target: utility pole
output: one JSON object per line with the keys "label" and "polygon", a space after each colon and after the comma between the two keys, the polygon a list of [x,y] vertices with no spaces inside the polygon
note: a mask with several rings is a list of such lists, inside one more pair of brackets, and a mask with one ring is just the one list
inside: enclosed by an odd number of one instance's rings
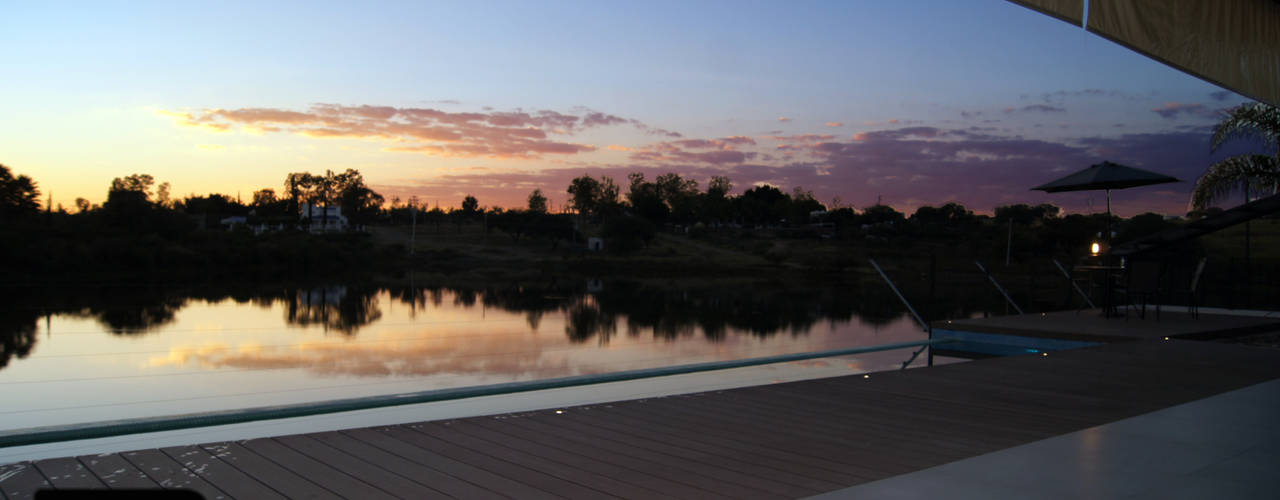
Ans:
{"label": "utility pole", "polygon": [[1010,265],[1011,255],[1012,240],[1013,224],[1013,219],[1011,216],[1009,220],[1009,225],[1007,241],[1006,256],[1006,260],[1005,264],[1007,268]]}
{"label": "utility pole", "polygon": [[409,250],[410,255],[414,255],[416,244],[416,216],[417,210],[416,203],[417,199],[415,195],[410,198],[411,216],[412,220],[411,225],[411,238]]}

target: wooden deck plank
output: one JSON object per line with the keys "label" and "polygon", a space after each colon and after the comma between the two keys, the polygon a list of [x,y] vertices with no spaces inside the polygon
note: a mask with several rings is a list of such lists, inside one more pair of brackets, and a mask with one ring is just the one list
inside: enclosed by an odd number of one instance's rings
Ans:
{"label": "wooden deck plank", "polygon": [[[844,456],[850,457],[849,462],[871,466],[862,455],[868,445],[888,442],[888,438],[877,433],[860,433],[854,436],[844,436],[834,435],[812,425],[816,417],[811,413],[800,413],[787,416],[791,420],[779,420],[762,415],[759,409],[741,401],[740,394],[731,398],[716,398],[708,402],[697,404],[672,400],[652,400],[645,411],[661,414],[679,413],[710,424],[730,426],[745,438],[776,447],[798,448],[795,443],[804,443],[803,447],[811,453],[835,459]],[[885,471],[895,471],[914,464],[903,450],[884,447],[891,450],[876,459],[875,469]],[[779,426],[782,421],[788,425]]]}
{"label": "wooden deck plank", "polygon": [[283,495],[220,459],[198,446],[191,445],[165,448],[159,450],[232,498],[251,499],[284,499]]}
{"label": "wooden deck plank", "polygon": [[76,457],[83,464],[109,489],[152,489],[160,487],[156,481],[118,454],[101,454]]}
{"label": "wooden deck plank", "polygon": [[618,491],[629,491],[633,494],[653,498],[671,498],[671,497],[637,484],[628,483],[576,467],[571,466],[543,456],[529,453],[507,443],[517,440],[504,440],[484,439],[466,431],[466,424],[455,421],[443,422],[423,423],[421,429],[428,430],[430,435],[448,442],[510,462],[520,464],[531,469],[598,491],[603,495],[610,496],[607,492]]}
{"label": "wooden deck plank", "polygon": [[502,418],[465,419],[453,422],[454,428],[480,438],[503,443],[508,446],[545,459],[551,460],[595,474],[620,480],[652,492],[669,497],[696,500],[707,498],[711,493],[682,483],[620,467],[592,456],[575,453],[559,448],[554,441],[538,440],[538,436],[518,432],[512,433],[509,426],[502,425]]}
{"label": "wooden deck plank", "polygon": [[916,469],[919,462],[916,457],[909,456],[901,450],[888,446],[875,446],[884,439],[873,432],[851,436],[836,436],[814,430],[806,425],[808,419],[788,421],[786,425],[778,425],[778,421],[756,418],[749,407],[735,411],[726,411],[728,407],[717,405],[716,410],[709,410],[706,405],[683,408],[673,405],[645,409],[660,414],[680,413],[702,421],[706,425],[715,425],[734,430],[745,439],[752,440],[764,446],[790,449],[800,452],[858,466],[875,473],[876,477],[885,477]]}
{"label": "wooden deck plank", "polygon": [[629,434],[639,438],[649,438],[667,442],[681,442],[684,446],[708,455],[730,457],[734,460],[772,468],[812,479],[819,479],[834,475],[838,484],[846,484],[851,481],[861,481],[866,479],[834,468],[828,469],[821,473],[814,473],[814,468],[825,468],[829,461],[805,461],[799,455],[779,456],[786,450],[765,450],[749,444],[739,436],[726,436],[720,439],[705,439],[710,429],[702,428],[694,429],[669,421],[659,422],[643,421],[634,418],[626,412],[611,411],[606,405],[585,408],[573,415],[591,416],[576,420],[576,425],[593,425],[615,433]]}
{"label": "wooden deck plank", "polygon": [[739,449],[744,448],[753,454],[769,456],[810,467],[813,473],[831,480],[841,480],[849,484],[857,484],[873,478],[884,477],[885,472],[854,461],[817,453],[812,450],[790,446],[780,446],[766,438],[771,432],[757,428],[744,428],[730,422],[721,421],[709,427],[703,418],[670,412],[654,412],[638,406],[652,401],[644,401],[631,404],[607,404],[603,411],[610,411],[608,419],[615,419],[615,412],[648,424],[639,428],[677,428],[684,434],[678,439],[683,439],[687,436],[713,440],[719,443],[731,443],[737,445],[731,456],[738,456],[743,453]]}
{"label": "wooden deck plank", "polygon": [[[747,481],[742,484],[781,494],[798,496],[838,488],[840,484],[793,473],[789,471],[742,460],[733,455],[715,455],[702,450],[682,439],[668,440],[654,439],[652,435],[638,436],[628,433],[618,432],[584,423],[598,417],[588,415],[588,409],[555,414],[554,424],[567,425],[586,436],[612,440],[626,445],[645,449],[679,458],[694,463],[699,463],[710,457],[717,457],[716,466],[736,473],[768,481]],[[541,412],[548,417],[542,420],[550,422],[550,414]]]}
{"label": "wooden deck plank", "polygon": [[435,435],[433,423],[420,423],[401,426],[384,431],[389,434],[426,448],[463,460],[478,467],[561,497],[573,499],[582,499],[599,498],[607,494],[529,467],[524,464],[508,461],[490,454],[493,450],[480,452],[456,445]]}
{"label": "wooden deck plank", "polygon": [[1058,430],[1071,422],[1056,419],[1023,414],[1012,410],[996,410],[974,406],[962,400],[940,401],[888,391],[879,391],[869,387],[874,382],[853,387],[838,388],[829,392],[790,390],[742,394],[738,400],[756,409],[762,415],[779,415],[792,414],[799,410],[828,414],[830,419],[821,419],[815,424],[836,427],[847,427],[849,422],[858,422],[860,426],[882,427],[899,435],[932,434],[926,427],[941,424],[958,426],[957,431],[993,437],[1005,432],[1014,438],[1037,435]]}
{"label": "wooden deck plank", "polygon": [[[828,441],[829,436],[810,434],[798,440],[795,434],[783,431],[803,426],[804,422],[789,422],[785,425],[765,425],[727,416],[723,413],[700,413],[690,408],[683,408],[679,405],[664,406],[651,399],[643,405],[622,408],[628,413],[651,418],[659,422],[684,420],[691,426],[689,432],[697,433],[698,428],[716,428],[724,433],[725,438],[749,443],[753,446],[774,453],[784,451],[827,461],[839,466],[839,470],[869,478],[885,477],[914,469],[895,460],[888,460],[882,455],[874,455],[862,442],[833,447]],[[835,476],[823,475],[830,480],[835,480]]]}
{"label": "wooden deck plank", "polygon": [[442,496],[469,498],[599,498],[608,496],[683,499],[796,497],[862,483],[1121,419],[1280,377],[1280,350],[1177,340],[1123,343],[1052,353],[1048,356],[1018,356],[912,370],[875,373],[869,379],[851,376],[565,408],[559,413],[548,410],[218,444],[80,457],[81,470],[72,458],[0,466],[0,496],[28,498],[38,487],[88,485],[111,488],[191,485],[209,498],[282,496],[292,498]]}
{"label": "wooden deck plank", "polygon": [[157,449],[148,449],[121,453],[120,455],[150,477],[161,487],[167,489],[178,489],[195,491],[201,495],[207,500],[226,499],[227,495]]}
{"label": "wooden deck plank", "polygon": [[483,484],[485,488],[511,498],[530,499],[554,499],[558,497],[535,487],[515,481],[493,471],[487,470],[461,460],[446,456],[428,447],[422,447],[387,433],[393,427],[384,427],[341,431],[348,436],[419,464],[430,467],[473,484]]}
{"label": "wooden deck plank", "polygon": [[7,500],[28,500],[34,498],[36,491],[43,489],[52,489],[52,485],[34,465],[29,462],[0,466],[0,491]]}
{"label": "wooden deck plank", "polygon": [[328,432],[310,435],[310,437],[348,453],[368,463],[377,464],[389,471],[410,479],[425,486],[429,486],[451,497],[479,500],[498,500],[506,497],[484,488],[482,484],[474,484],[449,475],[427,466],[413,462],[407,459],[373,446],[342,433]]}
{"label": "wooden deck plank", "polygon": [[276,438],[273,440],[297,452],[346,474],[380,490],[399,498],[448,498],[443,493],[386,470],[379,465],[366,462],[337,448],[329,446],[306,435],[290,435]]}
{"label": "wooden deck plank", "polygon": [[[594,435],[613,436],[627,443],[639,443],[655,451],[662,452],[696,461],[711,457],[718,457],[718,461],[727,468],[746,474],[769,478],[769,480],[787,484],[800,488],[821,492],[839,488],[842,484],[795,471],[792,467],[761,463],[739,453],[727,453],[722,449],[712,449],[680,436],[675,436],[671,439],[655,439],[655,433],[635,434],[592,423],[601,420],[598,415],[588,410],[564,412],[559,419],[571,423],[575,428]],[[697,435],[691,431],[688,435]]]}
{"label": "wooden deck plank", "polygon": [[[868,401],[829,407],[812,404],[799,411],[792,401],[778,401],[779,395],[763,395],[754,400],[742,400],[741,412],[750,412],[750,417],[760,422],[787,421],[797,422],[808,433],[827,434],[837,439],[853,435],[861,446],[890,447],[910,461],[915,454],[954,456],[972,456],[975,445],[988,450],[990,445],[1017,439],[1012,437],[1000,437],[998,428],[990,426],[975,430],[953,420],[942,419],[932,420],[899,414],[892,415],[899,418],[885,418],[892,409],[876,408],[877,402]],[[933,425],[952,425],[952,435],[940,436],[928,428]],[[981,439],[967,437],[975,434],[982,435]]]}
{"label": "wooden deck plank", "polygon": [[697,462],[634,445],[631,441],[596,435],[584,435],[579,429],[558,425],[534,418],[522,418],[514,416],[505,420],[508,424],[526,428],[529,432],[546,434],[592,451],[599,456],[618,457],[628,457],[635,460],[629,465],[639,471],[656,474],[684,476],[688,479],[696,479],[699,487],[737,498],[771,498],[789,495],[779,491],[796,491],[794,487],[760,478],[754,478],[738,472],[721,467],[713,461]]}
{"label": "wooden deck plank", "polygon": [[604,453],[592,443],[584,443],[578,440],[566,439],[557,433],[532,432],[524,426],[516,424],[512,419],[518,415],[506,415],[496,421],[480,422],[486,426],[542,446],[556,449],[569,453],[585,456],[630,475],[653,477],[693,489],[690,493],[679,496],[687,496],[697,494],[701,498],[732,498],[720,491],[723,484],[719,481],[699,475],[682,474],[679,468],[644,460],[624,453]]}
{"label": "wooden deck plank", "polygon": [[91,489],[96,488],[105,489],[106,485],[90,470],[73,457],[65,457],[35,461],[34,464],[56,489]]}
{"label": "wooden deck plank", "polygon": [[213,456],[289,498],[336,498],[337,495],[312,481],[244,447],[241,443],[230,442],[204,444],[199,446]]}
{"label": "wooden deck plank", "polygon": [[289,448],[274,439],[264,438],[248,440],[243,443],[244,447],[317,484],[336,495],[347,498],[376,499],[390,499],[395,497],[344,472]]}

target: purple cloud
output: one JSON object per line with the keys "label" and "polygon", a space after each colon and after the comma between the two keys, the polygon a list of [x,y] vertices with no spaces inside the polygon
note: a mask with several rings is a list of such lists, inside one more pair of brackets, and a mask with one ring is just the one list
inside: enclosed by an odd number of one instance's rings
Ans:
{"label": "purple cloud", "polygon": [[1035,112],[1052,113],[1065,112],[1066,108],[1043,104],[1035,104],[1031,105],[1027,105],[1020,108],[1009,107],[1003,111],[1007,114],[1018,112]]}
{"label": "purple cloud", "polygon": [[1216,112],[1201,104],[1172,102],[1168,102],[1150,111],[1158,114],[1163,118],[1171,120],[1183,115],[1190,115],[1195,117],[1210,118],[1215,116]]}
{"label": "purple cloud", "polygon": [[1228,90],[1221,90],[1209,94],[1210,98],[1216,101],[1225,101],[1235,93]]}

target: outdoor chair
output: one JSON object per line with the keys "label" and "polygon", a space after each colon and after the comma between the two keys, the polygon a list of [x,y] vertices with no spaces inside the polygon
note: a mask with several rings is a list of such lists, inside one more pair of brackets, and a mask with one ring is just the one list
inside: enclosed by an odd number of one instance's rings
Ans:
{"label": "outdoor chair", "polygon": [[1169,286],[1168,294],[1178,296],[1186,296],[1188,311],[1193,319],[1198,319],[1198,286],[1206,264],[1207,258],[1202,257],[1198,262],[1191,276],[1189,281],[1183,280],[1180,283],[1187,283],[1186,287]]}
{"label": "outdoor chair", "polygon": [[1145,319],[1146,306],[1154,302],[1157,321],[1160,316],[1160,305],[1155,299],[1160,295],[1160,281],[1162,273],[1161,264],[1153,261],[1135,261],[1128,268],[1127,283],[1123,292],[1130,307],[1141,304],[1140,318]]}

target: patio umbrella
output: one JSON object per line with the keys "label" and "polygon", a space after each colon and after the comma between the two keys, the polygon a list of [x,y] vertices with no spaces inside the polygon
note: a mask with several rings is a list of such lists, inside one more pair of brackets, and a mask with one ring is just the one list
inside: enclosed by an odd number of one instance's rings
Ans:
{"label": "patio umbrella", "polygon": [[1094,190],[1106,190],[1108,221],[1111,214],[1110,201],[1110,189],[1120,189],[1181,181],[1176,178],[1157,173],[1104,161],[1051,182],[1032,188],[1050,193],[1073,191]]}

